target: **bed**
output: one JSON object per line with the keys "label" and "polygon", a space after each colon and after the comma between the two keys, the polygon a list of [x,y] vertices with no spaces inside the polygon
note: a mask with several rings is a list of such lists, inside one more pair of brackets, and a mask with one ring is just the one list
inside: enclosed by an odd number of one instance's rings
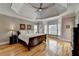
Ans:
{"label": "bed", "polygon": [[37,34],[31,33],[27,34],[25,31],[23,34],[23,32],[17,37],[19,38],[18,41],[19,43],[23,44],[23,45],[28,47],[28,50],[30,50],[30,48],[38,45],[44,41],[46,42],[46,35],[42,33],[35,33]]}

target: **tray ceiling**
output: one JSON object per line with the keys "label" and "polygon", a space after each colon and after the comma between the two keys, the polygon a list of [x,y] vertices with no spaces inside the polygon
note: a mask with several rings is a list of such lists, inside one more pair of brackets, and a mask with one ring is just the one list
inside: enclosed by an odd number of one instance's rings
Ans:
{"label": "tray ceiling", "polygon": [[[49,3],[45,3],[42,5],[42,9],[43,8],[49,7],[48,8],[43,10],[39,12],[40,11],[36,11],[38,10],[36,9],[40,7],[40,3],[30,3],[26,4],[12,4],[11,8],[17,13],[22,16],[25,17],[32,19],[43,19],[56,16],[62,13],[66,10],[67,6],[68,5],[62,6],[62,4]],[[63,5],[64,5],[64,4],[63,3]],[[37,8],[34,8],[35,7]]]}
{"label": "tray ceiling", "polygon": [[[65,14],[68,13],[73,12],[77,10],[79,10],[79,4],[72,3],[74,4],[70,3],[69,4],[63,3],[43,3],[42,9],[43,8],[49,7],[48,8],[41,11],[42,12],[37,12],[36,13],[38,7],[39,8],[40,7],[40,3],[0,3],[0,14],[7,15],[8,16],[15,17],[21,19],[32,21],[37,21],[35,20],[39,21],[40,19],[40,21],[48,19],[52,19],[56,17],[57,16],[61,15],[65,13]],[[37,9],[36,7],[35,9],[33,6],[37,7]]]}

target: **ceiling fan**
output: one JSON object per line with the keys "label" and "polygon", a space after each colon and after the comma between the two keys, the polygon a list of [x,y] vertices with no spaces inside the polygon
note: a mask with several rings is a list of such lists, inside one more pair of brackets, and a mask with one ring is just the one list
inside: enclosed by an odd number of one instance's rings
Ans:
{"label": "ceiling fan", "polygon": [[49,8],[50,7],[54,5],[54,3],[50,4],[46,7],[43,7],[44,3],[40,3],[39,6],[40,7],[36,7],[32,5],[31,6],[36,9],[38,9],[36,11],[40,12],[44,10]]}
{"label": "ceiling fan", "polygon": [[42,11],[43,10],[42,5],[43,7],[43,3],[40,3],[40,7],[36,10],[38,11]]}
{"label": "ceiling fan", "polygon": [[44,3],[40,3],[39,6],[40,7],[37,7],[31,4],[32,7],[36,9],[34,17],[34,19],[38,18],[38,14],[41,18],[42,15],[41,14],[42,11],[47,9],[55,5],[55,3],[52,3],[47,6],[44,6]]}

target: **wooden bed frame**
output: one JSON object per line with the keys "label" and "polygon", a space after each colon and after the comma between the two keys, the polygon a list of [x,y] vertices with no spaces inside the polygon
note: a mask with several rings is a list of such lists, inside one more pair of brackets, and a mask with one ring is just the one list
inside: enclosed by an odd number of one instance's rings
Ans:
{"label": "wooden bed frame", "polygon": [[28,44],[22,40],[21,39],[17,39],[19,40],[17,41],[25,46],[27,46],[29,51],[30,51],[30,48],[38,45],[44,41],[46,42],[46,35],[42,35],[38,36],[29,38],[29,43]]}

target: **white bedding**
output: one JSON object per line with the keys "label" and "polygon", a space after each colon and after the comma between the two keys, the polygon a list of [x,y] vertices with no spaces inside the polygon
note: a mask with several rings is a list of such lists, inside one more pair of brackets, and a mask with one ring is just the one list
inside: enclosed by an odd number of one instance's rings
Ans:
{"label": "white bedding", "polygon": [[29,42],[29,38],[37,36],[43,35],[45,34],[39,33],[35,34],[33,33],[29,34],[21,34],[20,33],[19,38],[28,44]]}

